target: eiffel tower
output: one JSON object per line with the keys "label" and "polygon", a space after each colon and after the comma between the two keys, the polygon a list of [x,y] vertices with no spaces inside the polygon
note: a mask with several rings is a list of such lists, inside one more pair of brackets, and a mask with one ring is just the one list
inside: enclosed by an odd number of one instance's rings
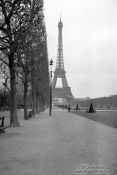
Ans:
{"label": "eiffel tower", "polygon": [[[71,104],[74,99],[74,98],[71,92],[71,88],[68,85],[68,83],[66,77],[66,71],[64,69],[63,51],[63,49],[62,34],[62,30],[63,24],[61,20],[61,16],[60,18],[60,21],[58,23],[58,43],[57,54],[56,67],[54,73],[54,75],[52,85],[52,91],[53,103],[58,104],[58,103],[65,104]],[[60,78],[62,83],[62,87],[56,87],[57,82],[58,78],[60,81]]]}

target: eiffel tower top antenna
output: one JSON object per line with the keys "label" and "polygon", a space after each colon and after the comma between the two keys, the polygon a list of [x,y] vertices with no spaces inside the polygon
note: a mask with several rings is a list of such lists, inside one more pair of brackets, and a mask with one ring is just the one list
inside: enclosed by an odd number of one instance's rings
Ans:
{"label": "eiffel tower top antenna", "polygon": [[63,24],[61,20],[61,12],[60,15],[60,21],[58,23],[58,42],[57,55],[56,68],[59,69],[63,69],[64,71],[64,67],[63,54],[63,47],[62,34],[62,30]]}

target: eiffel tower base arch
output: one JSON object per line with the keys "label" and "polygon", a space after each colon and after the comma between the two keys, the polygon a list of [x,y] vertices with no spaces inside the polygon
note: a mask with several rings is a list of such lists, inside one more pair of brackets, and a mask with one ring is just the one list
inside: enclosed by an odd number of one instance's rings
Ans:
{"label": "eiffel tower base arch", "polygon": [[52,94],[53,104],[61,104],[65,105],[72,104],[74,100],[73,96],[71,92],[71,88],[70,87],[67,87],[63,88],[52,88]]}

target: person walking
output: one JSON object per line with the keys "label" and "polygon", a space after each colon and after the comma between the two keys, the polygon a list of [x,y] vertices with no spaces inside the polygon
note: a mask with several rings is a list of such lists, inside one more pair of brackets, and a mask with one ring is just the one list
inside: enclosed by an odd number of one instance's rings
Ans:
{"label": "person walking", "polygon": [[68,108],[68,112],[70,112],[71,108],[69,103]]}
{"label": "person walking", "polygon": [[78,103],[76,106],[76,112],[79,108]]}

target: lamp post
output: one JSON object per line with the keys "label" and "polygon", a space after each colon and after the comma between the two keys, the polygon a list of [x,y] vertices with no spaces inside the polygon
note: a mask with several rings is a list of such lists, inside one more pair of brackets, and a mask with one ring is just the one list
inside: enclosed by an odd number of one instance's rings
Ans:
{"label": "lamp post", "polygon": [[52,106],[52,70],[53,60],[51,59],[49,64],[51,68],[50,73],[50,105],[49,112],[49,116],[51,116]]}

